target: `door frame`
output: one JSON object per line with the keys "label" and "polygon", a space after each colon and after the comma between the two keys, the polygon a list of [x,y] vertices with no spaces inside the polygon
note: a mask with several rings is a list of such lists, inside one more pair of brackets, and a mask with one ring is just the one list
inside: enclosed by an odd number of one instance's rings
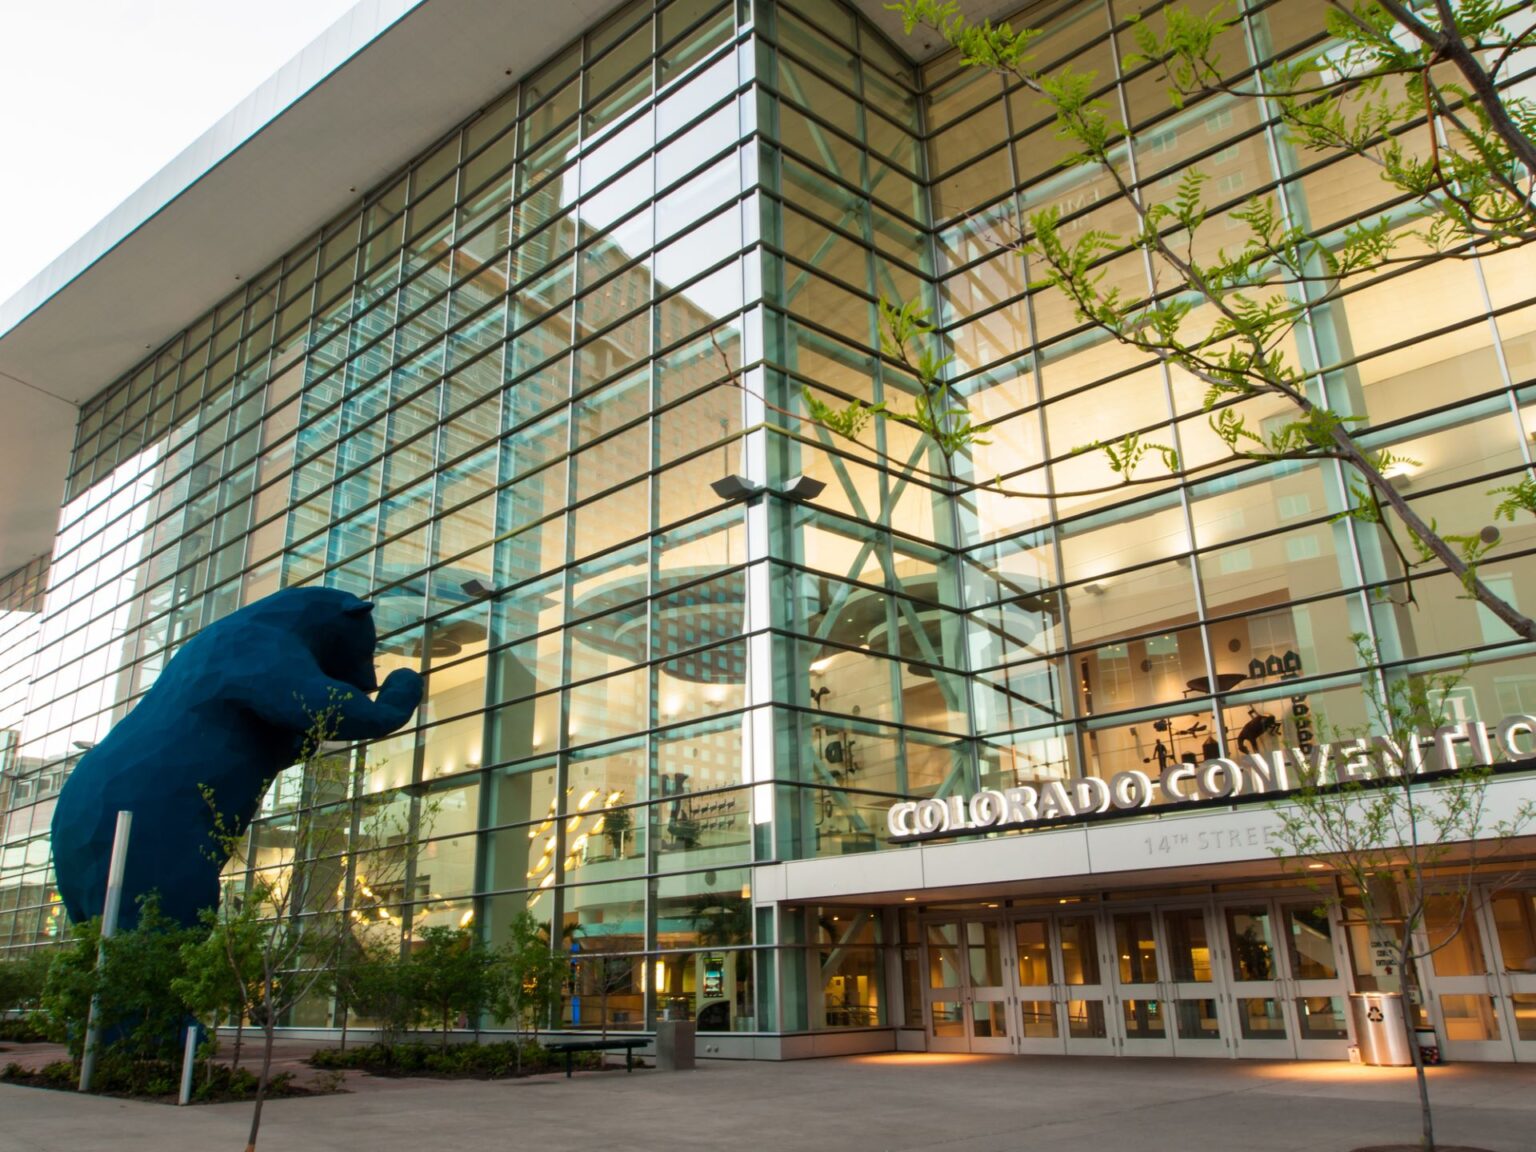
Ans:
{"label": "door frame", "polygon": [[[1041,904],[991,910],[929,910],[920,917],[924,982],[924,1022],[928,1051],[958,1052],[1179,1056],[1188,1057],[1346,1059],[1350,1038],[1308,1039],[1301,1035],[1302,1000],[1328,996],[1346,1014],[1352,982],[1350,952],[1337,904],[1331,901],[1328,924],[1335,977],[1298,979],[1287,914],[1309,902],[1301,891],[1272,889],[1060,907]],[[1234,968],[1228,925],[1228,911],[1244,907],[1261,910],[1269,917],[1272,979],[1239,982]],[[1174,947],[1166,915],[1194,910],[1203,916],[1211,973],[1210,981],[1174,980]],[[1156,980],[1123,981],[1114,929],[1118,916],[1144,915],[1151,921]],[[1070,984],[1065,981],[1062,925],[1073,920],[1083,920],[1092,928],[1099,971],[1098,984]],[[1017,927],[1021,921],[1043,921],[1047,925],[1049,984],[1020,984]],[[985,923],[996,930],[1003,973],[1003,986],[972,986],[968,924]],[[938,924],[955,925],[959,987],[930,988],[929,929]],[[1238,1000],[1253,997],[1276,1001],[1285,1036],[1258,1040],[1241,1038]],[[1181,1001],[1213,1001],[1220,1037],[1180,1037],[1177,1005]],[[1163,1016],[1164,1036],[1143,1038],[1126,1035],[1126,1002],[1141,999]],[[1104,1037],[1072,1037],[1071,1004],[1084,1001],[1103,1005]],[[1007,1037],[975,1036],[976,1004],[1004,1002]],[[1023,1004],[1050,1002],[1056,1036],[1026,1037],[1023,1030]],[[937,1004],[955,1004],[963,1018],[963,1036],[939,1037],[934,1032],[934,1011]],[[1536,994],[1535,972],[1527,985]],[[1535,1041],[1527,1058],[1536,1060]]]}
{"label": "door frame", "polygon": [[1517,1012],[1514,998],[1517,994],[1536,1000],[1536,956],[1519,958],[1520,968],[1513,967],[1512,958],[1503,956],[1503,942],[1499,935],[1494,903],[1499,896],[1510,895],[1536,902],[1536,885],[1511,885],[1500,890],[1489,887],[1480,893],[1479,903],[1483,910],[1485,921],[1485,938],[1491,942],[1494,975],[1499,992],[1502,1021],[1511,1044],[1514,1061],[1527,1063],[1536,1062],[1536,1039],[1522,1039],[1519,1034]]}
{"label": "door frame", "polygon": [[[1528,981],[1524,973],[1505,973],[1492,905],[1494,893],[1488,885],[1476,885],[1470,895],[1465,917],[1477,934],[1483,972],[1457,976],[1438,974],[1436,961],[1441,952],[1435,952],[1419,962],[1421,994],[1429,1006],[1429,1016],[1447,1060],[1474,1062],[1501,1062],[1536,1059],[1536,1042],[1519,1042],[1511,991],[1536,993],[1536,980]],[[1441,998],[1456,995],[1488,999],[1491,1019],[1499,1029],[1499,1038],[1487,1040],[1452,1039]],[[1415,932],[1415,947],[1426,952],[1430,943],[1426,924]]]}
{"label": "door frame", "polygon": [[[1221,926],[1213,899],[1206,897],[1165,901],[1155,904],[1155,920],[1162,957],[1168,1019],[1171,1023],[1171,1037],[1175,1056],[1214,1058],[1230,1058],[1233,1054],[1231,1022],[1223,1011],[1222,982],[1218,946]],[[1210,953],[1210,981],[1175,979],[1173,943],[1167,930],[1168,913],[1199,911],[1204,921],[1207,946]],[[1182,1002],[1210,1001],[1214,1007],[1219,1033],[1217,1037],[1185,1037],[1180,1034],[1178,1004]]]}
{"label": "door frame", "polygon": [[[920,920],[925,974],[924,991],[924,1021],[929,1051],[1008,1054],[1015,1051],[1017,1010],[1010,994],[1012,981],[1009,975],[1013,953],[1010,925],[1000,914],[982,915],[958,913],[951,915],[941,913],[926,915]],[[957,986],[931,986],[932,960],[930,954],[929,928],[945,924],[955,924],[958,955],[956,969],[961,983]],[[999,951],[999,984],[979,985],[973,982],[968,927],[976,923],[996,934]],[[938,1037],[934,1028],[934,1004],[958,1004],[964,1036]],[[976,1031],[976,1008],[978,1004],[1002,1004],[1001,1020],[1005,1031],[1003,1036],[977,1036]]]}

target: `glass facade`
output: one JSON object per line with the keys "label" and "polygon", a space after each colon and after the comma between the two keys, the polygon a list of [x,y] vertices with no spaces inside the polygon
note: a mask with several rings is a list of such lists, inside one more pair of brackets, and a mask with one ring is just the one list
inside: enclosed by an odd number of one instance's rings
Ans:
{"label": "glass facade", "polygon": [[[986,985],[999,948],[1030,956],[1041,992],[1023,1034],[1102,1040],[1110,969],[1073,945],[1080,926],[1041,918],[1027,936],[836,909],[753,905],[755,864],[891,850],[884,812],[893,801],[1163,767],[1252,744],[1306,746],[1319,724],[1364,722],[1353,631],[1372,637],[1388,677],[1474,659],[1453,709],[1467,720],[1536,711],[1536,659],[1444,575],[1420,574],[1411,585],[1376,528],[1339,518],[1350,492],[1334,463],[1224,463],[1196,381],[1103,340],[1001,243],[1046,205],[1061,209],[1065,229],[1133,229],[1102,178],[1061,164],[1064,148],[1032,94],[945,57],[921,66],[836,0],[635,0],[615,12],[166,343],[84,408],[53,556],[0,586],[0,719],[5,727],[0,947],[42,944],[61,931],[46,872],[49,798],[78,754],[100,738],[196,629],[282,586],[325,583],[375,600],[381,669],[418,668],[429,687],[413,727],[359,751],[352,805],[388,801],[438,812],[394,899],[403,930],[471,923],[493,945],[528,907],[577,952],[564,1023],[638,1028],[678,1011],[725,1030],[783,1032],[921,1022],[926,964],[937,990]],[[1383,273],[1312,316],[1293,344],[1318,396],[1362,419],[1369,441],[1421,462],[1399,481],[1424,516],[1469,532],[1493,522],[1491,488],[1529,473],[1536,420],[1536,296],[1515,252]],[[1413,224],[1373,175],[1296,150],[1256,103],[1213,98],[1174,110],[1149,67],[1131,67],[1128,21],[1143,5],[1102,1],[1053,9],[1036,59],[1095,69],[1104,96],[1137,134],[1117,160],[1145,197],[1168,197],[1190,163],[1211,174],[1214,244],[1229,212],[1257,192],[1325,235],[1366,212]],[[918,385],[880,340],[880,298],[933,308],[953,387],[991,441],[947,464],[907,426],[877,422],[854,444],[807,420],[807,399],[907,403]],[[1175,979],[1191,983],[1174,1022],[1125,1000],[1139,1034],[1210,1036],[1208,927],[1200,917],[1166,920]],[[1221,50],[1235,72],[1291,52],[1323,25],[1322,0],[1250,5]],[[1134,431],[1177,447],[1192,473],[1127,487],[1080,445]],[[1482,578],[1524,609],[1536,606],[1536,531],[1509,525]],[[290,773],[274,784],[251,835],[253,867],[282,867],[284,819],[301,793]],[[1003,1036],[1000,1005],[942,1000],[950,1029]],[[1249,1002],[1256,1037],[1284,1027],[1270,970]],[[1151,290],[1138,252],[1106,266],[1129,296]],[[710,485],[735,474],[769,491],[746,503],[722,499]],[[810,502],[780,494],[799,475],[826,485]],[[1286,416],[1247,400],[1255,427]],[[1306,1011],[1332,1020],[1333,988]]]}

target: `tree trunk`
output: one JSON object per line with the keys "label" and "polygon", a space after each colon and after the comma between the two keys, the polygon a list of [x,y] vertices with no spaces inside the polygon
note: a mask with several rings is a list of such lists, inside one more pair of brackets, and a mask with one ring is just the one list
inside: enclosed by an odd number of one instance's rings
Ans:
{"label": "tree trunk", "polygon": [[215,1013],[210,1026],[208,1044],[208,1053],[205,1063],[205,1088],[211,1088],[217,1043],[217,1030],[219,1023],[219,1015]]}
{"label": "tree trunk", "polygon": [[442,1016],[442,1026],[440,1050],[445,1053],[448,1045],[450,1008],[445,1007]]}
{"label": "tree trunk", "polygon": [[275,1013],[269,1010],[264,1012],[263,1030],[265,1039],[262,1065],[247,1146],[245,1152],[255,1152],[265,1096],[268,1088],[272,1053],[275,1040]]}
{"label": "tree trunk", "polygon": [[345,1052],[348,1036],[349,1019],[350,1013],[348,1004],[343,1003],[342,1010],[342,1022],[340,1042],[340,1050]]}
{"label": "tree trunk", "polygon": [[1426,1152],[1435,1152],[1436,1147],[1426,1071],[1417,1039],[1414,993],[1418,986],[1416,969],[1408,955],[1409,945],[1405,939],[1402,950],[1400,971],[1403,977],[1404,1018],[1410,1053],[1415,1071],[1421,1116],[1422,1145]]}
{"label": "tree trunk", "polygon": [[232,1071],[239,1071],[243,1039],[244,1015],[242,1010],[237,1016],[235,1041],[232,1060]]}

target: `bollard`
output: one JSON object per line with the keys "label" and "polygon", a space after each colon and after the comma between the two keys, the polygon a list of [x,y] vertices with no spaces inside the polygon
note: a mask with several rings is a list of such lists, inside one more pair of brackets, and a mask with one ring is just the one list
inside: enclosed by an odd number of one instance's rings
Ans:
{"label": "bollard", "polygon": [[[120,907],[127,850],[133,815],[131,811],[120,810],[117,815],[98,950],[97,969],[99,974],[105,960],[105,942],[114,935]],[[89,1092],[94,1074],[98,1031],[96,1020],[99,1010],[99,995],[93,995],[88,1012],[78,1091]]]}
{"label": "bollard", "polygon": [[696,1026],[693,1021],[659,1021],[656,1026],[656,1066],[658,1070],[667,1071],[690,1070],[695,1067],[695,1050]]}
{"label": "bollard", "polygon": [[178,1105],[183,1106],[190,1103],[193,1087],[198,1031],[198,1026],[194,1023],[188,1026],[187,1030],[180,1090]]}

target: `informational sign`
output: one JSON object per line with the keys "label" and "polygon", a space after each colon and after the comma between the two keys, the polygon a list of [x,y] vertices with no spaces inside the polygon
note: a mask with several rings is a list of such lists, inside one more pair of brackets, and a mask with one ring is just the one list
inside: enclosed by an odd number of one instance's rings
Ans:
{"label": "informational sign", "polygon": [[725,960],[723,956],[709,955],[704,958],[703,966],[702,997],[707,1000],[724,997],[724,978]]}
{"label": "informational sign", "polygon": [[1371,958],[1373,974],[1379,977],[1383,976],[1390,977],[1395,976],[1399,957],[1397,941],[1391,938],[1378,938],[1371,941]]}

